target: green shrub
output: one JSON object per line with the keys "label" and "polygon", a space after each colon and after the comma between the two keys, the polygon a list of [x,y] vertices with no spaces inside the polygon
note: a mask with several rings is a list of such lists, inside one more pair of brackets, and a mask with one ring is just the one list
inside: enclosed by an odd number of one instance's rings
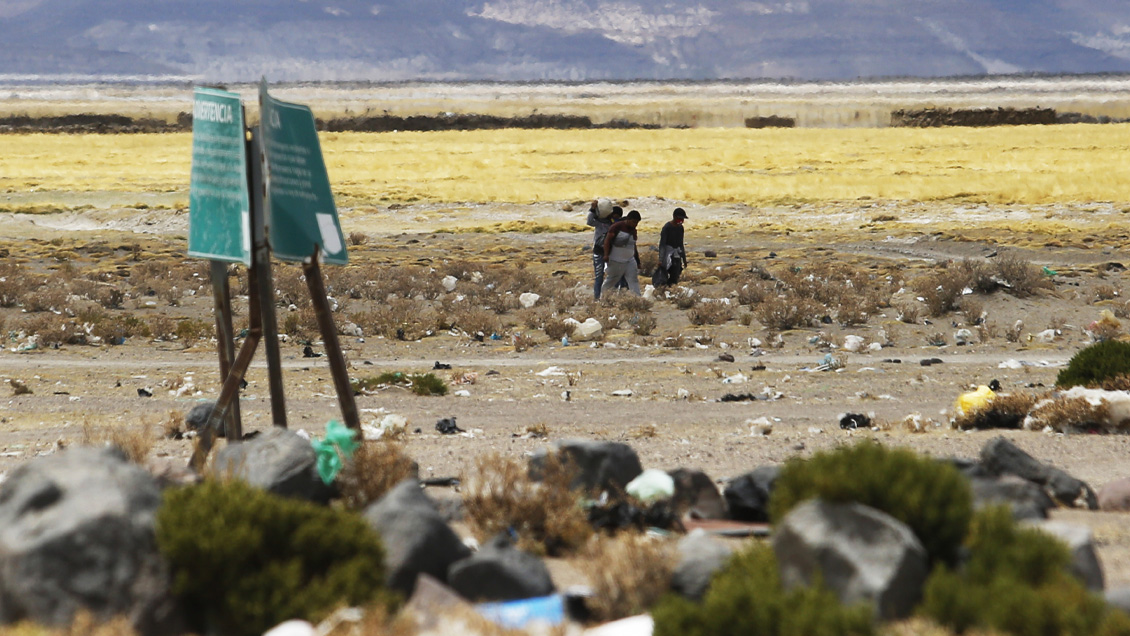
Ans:
{"label": "green shrub", "polygon": [[1130,343],[1114,340],[1105,340],[1079,350],[1071,359],[1067,366],[1059,372],[1056,383],[1058,387],[1085,386],[1096,385],[1120,375],[1130,374]]}
{"label": "green shrub", "polygon": [[781,586],[776,557],[767,545],[755,544],[749,548],[734,555],[726,567],[716,575],[700,603],[672,595],[665,596],[652,610],[655,626],[654,636],[734,636],[752,634],[763,636],[808,636],[869,635],[874,633],[873,610],[868,604],[843,606],[835,594],[821,586],[799,587],[786,591]]}
{"label": "green shrub", "polygon": [[197,632],[242,635],[260,634],[282,621],[299,618],[317,622],[342,605],[358,606],[384,599],[384,551],[378,535],[357,515],[297,500],[282,498],[237,481],[226,483],[211,480],[200,485],[167,491],[157,517],[157,541],[172,570],[174,590]]}
{"label": "green shrub", "polygon": [[798,458],[787,463],[774,487],[770,510],[773,521],[778,522],[794,507],[806,500],[817,497],[834,502],[854,501],[880,510],[907,524],[920,540],[932,562],[955,563],[972,515],[972,494],[967,481],[952,465],[925,457],[905,449],[888,449],[876,443],[866,442],[857,445],[819,453],[806,460]]}
{"label": "green shrub", "polygon": [[1059,540],[1037,529],[1017,527],[1007,507],[995,507],[982,510],[974,518],[967,542],[970,559],[958,573],[941,566],[928,579],[919,613],[959,633],[970,629],[991,630],[1019,636],[1114,634],[1130,634],[1130,616],[1111,608],[1098,596],[1092,594],[1068,572],[1070,557],[1066,546]]}
{"label": "green shrub", "polygon": [[370,392],[378,388],[392,386],[397,386],[410,389],[415,395],[426,396],[431,395],[442,396],[447,394],[448,388],[445,382],[440,378],[431,373],[421,374],[407,374],[400,372],[386,372],[374,377],[350,380],[355,393],[362,394]]}

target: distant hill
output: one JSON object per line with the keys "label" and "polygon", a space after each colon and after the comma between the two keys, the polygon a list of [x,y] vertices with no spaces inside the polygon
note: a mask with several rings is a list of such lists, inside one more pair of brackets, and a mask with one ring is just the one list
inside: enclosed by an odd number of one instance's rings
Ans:
{"label": "distant hill", "polygon": [[1130,0],[700,0],[694,3],[663,0],[87,0],[0,0],[0,74],[186,75],[202,81],[236,82],[267,76],[272,80],[547,80],[781,78],[832,80],[890,76],[928,77],[1012,73],[1090,73],[1130,71]]}

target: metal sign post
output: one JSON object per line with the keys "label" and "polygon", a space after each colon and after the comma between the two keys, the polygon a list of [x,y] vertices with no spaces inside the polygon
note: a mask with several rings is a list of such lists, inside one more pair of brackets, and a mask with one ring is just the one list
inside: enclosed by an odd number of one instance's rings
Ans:
{"label": "metal sign post", "polygon": [[340,346],[323,284],[319,261],[335,264],[347,264],[348,256],[318,138],[313,113],[308,107],[276,100],[270,96],[265,79],[260,86],[261,133],[267,186],[266,223],[272,251],[281,260],[302,262],[307,284],[315,310],[345,424],[359,430],[360,424],[346,365]]}

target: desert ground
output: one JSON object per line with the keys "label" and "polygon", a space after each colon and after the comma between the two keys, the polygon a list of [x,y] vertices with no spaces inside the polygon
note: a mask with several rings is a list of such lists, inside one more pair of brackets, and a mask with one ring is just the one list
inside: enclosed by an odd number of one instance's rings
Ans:
{"label": "desert ground", "polygon": [[[1063,364],[1095,338],[1091,327],[1106,312],[1124,321],[1128,198],[1103,193],[1067,200],[1052,195],[989,197],[974,192],[940,198],[773,197],[747,202],[669,197],[663,192],[621,198],[644,215],[639,235],[645,262],[674,206],[687,209],[688,270],[681,289],[659,290],[650,306],[591,302],[591,232],[583,226],[588,198],[608,195],[596,179],[585,182],[569,201],[403,201],[349,194],[339,201],[342,225],[350,240],[350,267],[326,269],[351,378],[361,379],[387,371],[436,374],[450,384],[447,396],[418,396],[394,386],[356,397],[364,424],[375,425],[390,413],[408,419],[402,441],[425,477],[462,476],[489,452],[518,457],[568,438],[624,441],[635,448],[646,468],[699,468],[720,482],[757,467],[868,438],[940,457],[975,457],[987,440],[1003,433],[1032,455],[1098,487],[1130,474],[1127,436],[1014,430],[964,432],[950,426],[958,395],[996,379],[1004,392],[1048,395]],[[218,395],[219,375],[206,264],[186,257],[186,181],[173,188],[50,186],[70,176],[40,169],[38,185],[7,184],[0,196],[0,245],[6,264],[29,277],[18,301],[0,308],[5,337],[0,363],[0,471],[115,428],[140,431],[153,438],[156,459],[187,464],[193,441],[164,436],[195,403]],[[326,358],[303,356],[308,343],[316,356],[324,351],[295,291],[303,289],[294,265],[275,263],[288,426],[318,435],[340,414]],[[346,328],[386,305],[448,310],[474,300],[475,274],[486,272],[547,290],[531,310],[517,307],[515,287],[482,337],[450,321],[414,327],[401,339],[378,327]],[[32,347],[31,335],[55,318],[82,325],[82,317],[153,324],[158,313],[204,333],[130,335],[112,345],[106,339]],[[1032,287],[960,291],[955,307],[934,313],[924,282],[966,263],[992,265],[1003,260],[1025,267]],[[1125,515],[1064,509],[1055,515],[1094,529],[1109,585],[1130,584],[1130,541]],[[794,324],[771,326],[757,307],[785,295],[781,280],[842,288],[837,300]],[[265,356],[258,352],[240,401],[245,432],[271,427]],[[543,325],[566,316],[620,323],[597,340],[560,342]],[[420,286],[374,298],[349,293],[347,280],[399,273]],[[847,279],[875,286],[861,319],[846,319]],[[729,303],[720,324],[694,324],[685,289],[701,300],[694,307]],[[247,321],[246,270],[231,268],[237,329]],[[843,413],[868,414],[873,427],[844,431],[838,423]],[[76,280],[123,291],[107,304]],[[455,417],[466,434],[439,435],[437,419]],[[746,303],[742,290],[761,283],[774,292]],[[57,305],[37,307],[34,297],[66,289]],[[753,431],[750,420],[768,418],[771,433]],[[848,335],[862,337],[863,350],[845,350]],[[724,394],[751,394],[752,401],[721,401]],[[448,274],[458,279],[452,292],[440,286]],[[1097,151],[1125,151],[1123,141]],[[959,329],[973,336],[960,345]]]}

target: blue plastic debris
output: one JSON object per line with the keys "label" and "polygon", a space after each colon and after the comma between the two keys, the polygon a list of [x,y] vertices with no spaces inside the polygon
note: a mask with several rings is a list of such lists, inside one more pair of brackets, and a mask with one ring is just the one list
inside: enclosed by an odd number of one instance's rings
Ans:
{"label": "blue plastic debris", "polygon": [[565,606],[564,597],[558,594],[548,596],[531,598],[518,600],[478,604],[474,607],[482,616],[506,629],[522,629],[535,622],[539,622],[552,626],[557,626],[565,621]]}

